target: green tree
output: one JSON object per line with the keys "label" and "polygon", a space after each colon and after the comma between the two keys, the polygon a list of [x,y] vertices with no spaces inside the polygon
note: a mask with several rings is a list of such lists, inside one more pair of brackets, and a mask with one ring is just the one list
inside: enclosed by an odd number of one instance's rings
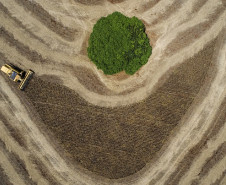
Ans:
{"label": "green tree", "polygon": [[149,43],[149,40],[145,32],[145,28],[143,23],[138,18],[134,17],[130,18],[125,16],[119,12],[115,12],[105,17],[100,18],[94,26],[93,31],[90,36],[89,41],[89,47],[87,48],[88,56],[93,63],[106,74],[114,74],[125,70],[126,73],[131,75],[135,73],[142,65],[146,64],[152,52],[152,49]]}

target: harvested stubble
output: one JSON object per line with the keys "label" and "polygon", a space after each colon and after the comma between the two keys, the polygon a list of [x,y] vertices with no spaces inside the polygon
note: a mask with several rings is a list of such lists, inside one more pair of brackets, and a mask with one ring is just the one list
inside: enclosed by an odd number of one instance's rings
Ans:
{"label": "harvested stubble", "polygon": [[34,77],[25,91],[28,97],[38,112],[48,130],[53,133],[62,147],[71,157],[75,161],[91,171],[102,176],[115,179],[125,177],[138,171],[154,158],[156,154],[161,148],[190,106],[205,80],[208,70],[211,65],[213,50],[214,52],[215,40],[209,44],[201,51],[193,57],[189,59],[174,70],[168,79],[158,90],[143,101],[129,106],[113,108],[105,108],[92,105],[81,98],[73,91],[63,86],[45,81],[40,80],[38,77]]}

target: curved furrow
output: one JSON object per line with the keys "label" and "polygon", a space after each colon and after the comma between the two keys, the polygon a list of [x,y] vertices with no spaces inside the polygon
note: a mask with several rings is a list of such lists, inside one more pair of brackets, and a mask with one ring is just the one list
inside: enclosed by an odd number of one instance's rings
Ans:
{"label": "curved furrow", "polygon": [[[69,42],[62,38],[54,32],[47,28],[48,27],[43,26],[42,22],[41,22],[34,17],[29,15],[27,11],[24,10],[24,8],[16,4],[15,3],[13,0],[9,0],[7,1],[1,2],[5,8],[6,7],[8,10],[8,11],[12,17],[15,17],[19,21],[30,31],[35,35],[40,38],[44,40],[46,44],[49,44],[54,50],[54,46],[55,47],[63,45],[62,49],[64,48],[67,50],[66,51],[75,46],[76,42]],[[80,35],[82,33],[81,31]],[[12,5],[13,3],[13,7]]]}
{"label": "curved furrow", "polygon": [[[33,69],[35,73],[24,92],[17,89],[18,84],[11,81],[1,72],[0,77],[0,184],[56,184],[107,185],[190,184],[194,185],[203,184],[225,184],[226,141],[224,136],[226,132],[226,62],[225,20],[226,14],[224,1],[198,0],[185,1],[167,0],[146,0],[141,2],[134,0],[84,0],[54,0],[50,1],[16,0],[0,0],[0,65],[11,63],[23,69]],[[106,16],[115,11],[119,11],[130,17],[136,16],[145,22],[147,34],[153,47],[152,54],[147,64],[142,67],[135,75],[129,76],[122,73],[111,76],[104,75],[88,58],[86,50],[89,36],[96,21],[102,16]]]}
{"label": "curved furrow", "polygon": [[[48,83],[37,78],[33,78],[26,90],[26,94],[38,112],[47,128],[54,133],[56,133],[55,137],[57,137],[66,152],[71,154],[73,160],[91,171],[92,171],[108,178],[121,178],[132,174],[138,171],[145,165],[144,161],[148,161],[153,160],[153,158],[163,145],[169,132],[176,126],[191,104],[199,91],[200,87],[204,82],[207,77],[206,72],[210,65],[214,46],[214,42],[206,47],[208,55],[201,53],[192,60],[188,60],[185,64],[181,64],[159,89],[145,100],[136,104],[130,106],[114,108],[107,108],[99,107],[88,104],[76,94],[72,91],[56,84]],[[117,153],[117,151],[125,151],[125,153]],[[100,155],[100,159],[93,163],[98,157]],[[107,170],[105,164],[109,164]],[[84,153],[89,153],[89,155],[84,155]],[[193,71],[195,69],[200,72]],[[189,76],[193,76],[192,80]],[[188,74],[184,75],[185,71]],[[176,78],[180,83],[177,83]],[[184,79],[184,84],[181,80]]]}
{"label": "curved furrow", "polygon": [[[220,49],[217,53],[218,70],[221,69],[217,72],[215,77],[210,88],[210,89],[205,92],[204,99],[198,105],[193,108],[191,112],[188,112],[189,115],[182,120],[184,126],[179,130],[177,134],[168,146],[168,149],[169,153],[164,153],[161,157],[161,162],[156,163],[156,168],[152,169],[148,172],[144,173],[144,174],[139,182],[145,184],[153,180],[152,176],[154,175],[158,177],[159,174],[161,176],[157,180],[158,183],[166,183],[173,171],[176,173],[181,171],[176,171],[176,169],[178,162],[176,164],[177,159],[183,159],[186,154],[187,150],[191,149],[199,140],[201,140],[202,136],[207,130],[210,126],[218,108],[225,97],[225,93],[226,85],[223,81],[225,76],[225,72],[220,70],[225,68],[224,55],[224,50],[226,46],[222,37],[219,37],[219,41],[222,43]],[[189,138],[194,138],[191,140],[186,140]],[[209,111],[211,106],[211,112]],[[179,137],[181,139],[175,139]],[[169,151],[174,151],[173,153]]]}
{"label": "curved furrow", "polygon": [[208,31],[219,18],[220,17],[224,18],[226,16],[222,16],[222,15],[225,11],[225,9],[221,6],[217,8],[205,21],[191,27],[187,29],[183,32],[180,32],[174,40],[168,44],[166,49],[165,52],[167,57],[168,57],[184,48],[184,47],[188,47],[190,43],[194,42],[200,38],[205,32],[209,32]]}
{"label": "curved furrow", "polygon": [[[51,171],[53,170],[51,163],[50,159],[46,156],[46,153],[44,156],[43,152],[37,142],[37,140],[35,140],[27,134],[26,133],[26,138],[28,145],[28,150],[26,150],[26,151],[17,144],[15,142],[10,135],[6,130],[6,128],[1,123],[0,127],[4,134],[0,135],[0,139],[2,139],[9,149],[9,150],[14,152],[17,155],[21,157],[21,160],[23,160],[26,166],[26,168],[33,181],[37,182],[40,184],[48,184],[48,179],[42,177],[42,169],[46,171],[45,166],[48,167],[48,173],[52,172],[51,173],[51,175],[45,174],[49,176],[49,178],[53,175],[52,179],[56,178],[58,182],[59,181],[64,182],[63,178],[62,177],[63,175],[56,171]],[[19,111],[14,112],[10,113],[15,115],[13,119],[12,118],[10,124],[13,124],[18,123],[18,127],[19,131],[25,133],[25,132],[29,133],[34,136],[34,130],[32,134],[31,132],[30,128],[26,127],[27,122],[26,118],[19,118],[19,113],[15,113],[17,112],[21,112],[21,110]],[[3,111],[2,106],[5,107],[5,111],[2,113],[8,117],[12,117],[6,109],[10,109],[10,106],[7,106],[3,104],[5,103],[1,103],[1,111],[2,109]],[[36,164],[33,164],[32,158],[33,160],[35,155],[36,160],[38,160],[42,161],[43,166],[39,166],[38,170],[35,167]],[[4,100],[6,104],[9,99],[5,100]],[[38,150],[34,149],[38,147]],[[32,153],[36,151],[35,154]]]}
{"label": "curved furrow", "polygon": [[176,9],[171,11],[173,12],[172,16],[168,16],[161,21],[154,24],[150,25],[150,29],[154,30],[158,30],[162,32],[163,33],[167,31],[170,31],[170,29],[173,29],[179,26],[184,23],[185,24],[189,21],[195,18],[196,17],[195,14],[196,14],[201,10],[204,12],[199,15],[205,16],[207,12],[211,9],[212,9],[217,5],[221,5],[221,1],[220,0],[216,2],[213,3],[212,1],[205,2],[204,4],[199,5],[197,1],[198,0],[194,0],[192,1],[186,1],[182,7],[177,11],[176,10]]}
{"label": "curved furrow", "polygon": [[223,172],[217,180],[213,183],[210,185],[224,185],[226,181],[226,170],[223,171]]}
{"label": "curved furrow", "polygon": [[[218,163],[223,159],[226,154],[226,141],[219,146],[218,147],[209,158],[206,158],[204,155],[204,158],[203,158],[199,157],[203,160],[204,159],[205,161],[205,162],[201,168],[201,169],[197,175],[197,176],[198,177],[193,180],[192,181],[193,184],[200,184],[200,180],[204,178],[205,178],[206,175],[208,175],[209,171]],[[192,169],[190,169],[190,174],[192,171]],[[189,179],[188,177],[185,178]],[[190,179],[192,179],[191,176]],[[201,152],[204,153],[206,152]],[[219,138],[219,135],[218,136]]]}
{"label": "curved furrow", "polygon": [[75,39],[75,35],[77,31],[77,30],[67,27],[66,27],[60,22],[56,21],[54,17],[53,17],[37,3],[35,1],[23,0],[15,0],[17,3],[25,8],[25,10],[31,12],[33,16],[34,16],[48,28],[59,35],[64,39],[69,41],[73,41]]}
{"label": "curved furrow", "polygon": [[178,1],[174,1],[171,5],[167,7],[167,9],[161,12],[156,19],[155,19],[150,23],[148,24],[151,26],[153,26],[160,23],[164,20],[165,20],[174,14],[175,14],[175,9],[176,11],[180,11],[180,10],[184,5],[185,2],[183,1],[184,2]]}
{"label": "curved furrow", "polygon": [[[177,2],[178,1],[170,0],[172,1],[162,0],[160,1],[152,8],[147,11],[143,12],[140,14],[141,18],[145,20],[145,21],[148,25],[152,23],[152,21],[157,19],[160,16],[164,14],[162,13],[171,7],[171,6]],[[143,18],[145,17],[146,19]]]}
{"label": "curved furrow", "polygon": [[26,166],[23,160],[21,160],[19,156],[13,152],[12,151],[8,151],[4,142],[0,139],[0,147],[2,151],[7,157],[8,159],[11,163],[16,172],[21,178],[25,183],[27,185],[34,185],[38,184],[36,183],[31,179],[30,180],[30,176],[26,168]]}
{"label": "curved furrow", "polygon": [[[121,86],[124,91],[125,89],[125,87]],[[108,87],[110,86],[106,86],[111,89],[111,87],[112,86]],[[109,84],[107,82],[104,84]],[[101,77],[98,78],[103,79]],[[115,86],[112,87],[113,89],[114,87]],[[109,97],[108,100],[110,99]],[[148,67],[148,66],[147,65],[147,67]],[[128,82],[128,84],[129,84],[129,83]],[[71,88],[71,85],[70,86]],[[117,86],[116,85],[116,87],[117,87]],[[137,92],[137,94],[138,94],[138,93]],[[93,99],[93,98],[92,97],[92,99]]]}
{"label": "curved furrow", "polygon": [[[52,1],[38,0],[40,1],[36,2],[38,4],[53,17],[58,21],[60,21],[64,26],[65,27],[69,27],[69,28],[77,30],[81,25],[85,24],[84,20],[80,19],[80,17],[78,16],[74,16],[74,14],[72,12],[68,11],[67,10],[64,6],[64,3],[66,2],[56,1]],[[71,6],[73,6],[72,3]],[[84,29],[83,26],[82,29]]]}
{"label": "curved furrow", "polygon": [[1,148],[0,152],[0,156],[1,160],[0,161],[0,165],[3,169],[5,173],[5,175],[6,173],[9,179],[9,182],[12,184],[24,185],[25,183],[19,176],[16,172],[12,165],[11,166],[11,161],[8,160],[7,156],[3,153],[2,148],[1,146],[0,148]]}
{"label": "curved furrow", "polygon": [[153,8],[156,4],[160,2],[160,0],[150,0],[146,2],[141,2],[140,7],[137,7],[136,10],[140,13],[144,13],[144,12],[149,10]]}
{"label": "curved furrow", "polygon": [[9,180],[8,176],[6,175],[4,170],[1,166],[0,164],[0,175],[1,183],[0,181],[1,185],[13,185]]}
{"label": "curved furrow", "polygon": [[[54,62],[47,59],[42,58],[44,62],[40,68],[39,62],[34,55],[34,54],[39,55],[34,52],[30,51],[29,48],[25,47],[17,47],[15,48],[9,46],[8,44],[11,43],[11,46],[14,45],[18,45],[18,46],[22,45],[21,43],[17,44],[16,43],[13,38],[14,37],[6,37],[8,38],[5,43],[5,41],[0,39],[1,42],[0,45],[3,49],[2,50],[3,53],[0,52],[0,55],[2,59],[2,64],[7,63],[12,63],[21,67],[24,68],[26,67],[32,69],[36,69],[36,74],[39,75],[46,75],[44,74],[52,75],[61,80],[63,84],[67,84],[67,86],[69,82],[69,86],[70,88],[71,80],[73,80],[73,86],[77,85],[77,88],[83,88],[85,92],[84,87],[93,92],[106,95],[107,94],[103,92],[108,92],[110,96],[110,94],[114,94],[114,92],[112,92],[103,85],[99,80],[93,72],[89,69],[82,67],[77,67],[72,69],[69,65],[67,70],[74,76],[70,77],[70,82],[65,76],[65,72],[61,69],[64,67],[65,69],[65,66],[61,65],[54,65],[53,66]],[[23,50],[27,51],[25,56],[24,54],[23,56]],[[87,84],[87,81],[89,81],[92,80],[91,84]],[[3,27],[4,31],[2,31],[8,35],[10,34],[6,32],[5,31]],[[52,78],[47,78],[47,81],[52,80]],[[91,89],[95,87],[96,91]],[[85,71],[88,73],[80,73]],[[96,78],[96,81],[94,81],[94,78]],[[12,59],[16,58],[16,60]],[[90,71],[89,73],[86,71]],[[78,81],[77,83],[75,82]]]}
{"label": "curved furrow", "polygon": [[[225,156],[222,161],[217,164],[210,170],[210,174],[208,176],[204,177],[200,183],[203,184],[211,184],[217,181],[217,180],[221,178],[222,172],[223,174],[225,170],[226,158]],[[223,181],[222,184],[224,184]]]}

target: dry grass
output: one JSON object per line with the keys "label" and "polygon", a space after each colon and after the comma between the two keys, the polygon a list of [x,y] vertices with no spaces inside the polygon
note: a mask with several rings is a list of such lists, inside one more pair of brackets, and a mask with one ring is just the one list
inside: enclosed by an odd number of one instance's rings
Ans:
{"label": "dry grass", "polygon": [[75,161],[91,171],[103,176],[116,179],[133,174],[142,168],[153,159],[168,138],[170,134],[177,125],[192,103],[204,82],[209,68],[211,64],[212,55],[214,50],[215,42],[212,42],[200,52],[175,69],[175,70],[166,82],[153,94],[143,101],[126,107],[110,108],[105,108],[92,105],[88,103],[81,98],[73,91],[59,85],[41,80],[37,77],[33,78],[25,92],[30,100],[33,104],[45,124],[46,128],[54,134],[58,142],[71,157]]}

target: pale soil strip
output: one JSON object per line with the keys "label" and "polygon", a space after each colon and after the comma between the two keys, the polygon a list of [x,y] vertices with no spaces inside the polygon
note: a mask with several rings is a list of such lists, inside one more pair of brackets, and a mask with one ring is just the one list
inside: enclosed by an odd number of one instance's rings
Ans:
{"label": "pale soil strip", "polygon": [[[76,24],[80,24],[81,20],[78,18],[71,15],[70,12],[66,11],[66,10],[63,6],[58,3],[60,3],[60,1],[58,2],[42,0],[37,0],[39,1],[33,1],[38,4],[53,17],[59,22],[66,27],[73,28],[73,29],[77,29],[79,27],[77,27],[78,25]],[[61,2],[61,3],[65,3],[63,2]]]}
{"label": "pale soil strip", "polygon": [[[14,0],[1,0],[2,4],[6,7],[13,17],[15,17],[23,23],[23,24],[26,28],[37,36],[41,38],[46,41],[49,45],[53,45],[53,46],[57,47],[63,44],[67,49],[76,47],[76,40],[79,40],[77,39],[76,38],[75,42],[70,42],[66,41],[63,39],[58,35],[46,27],[39,21],[33,17],[27,12],[25,11],[23,7],[19,6]],[[71,53],[75,52],[72,49]]]}
{"label": "pale soil strip", "polygon": [[[78,170],[74,170],[70,168],[49,143],[44,136],[38,129],[36,126],[37,122],[35,124],[32,120],[27,112],[25,108],[21,103],[17,96],[14,94],[5,81],[1,75],[0,78],[0,86],[5,88],[0,90],[4,91],[2,92],[7,94],[10,99],[6,101],[5,104],[8,104],[7,101],[12,101],[16,109],[16,112],[14,111],[15,116],[13,116],[27,128],[23,130],[23,133],[38,146],[40,147],[39,150],[34,153],[32,153],[39,157],[46,166],[51,174],[60,182],[65,182],[62,184],[71,184],[72,182],[76,184],[80,184],[84,181],[88,184],[93,184],[89,176],[82,174],[82,176],[80,171]],[[10,146],[13,147],[10,149],[14,150],[15,148],[15,153],[17,153],[20,157],[21,155],[22,154],[18,153],[18,148],[15,147],[16,143],[11,142]],[[66,183],[64,180],[61,176],[61,175],[65,175],[64,174],[68,175]],[[27,166],[27,164],[26,159],[22,158],[25,162]],[[8,138],[6,143],[9,143],[9,138]],[[45,158],[44,160],[44,155],[48,160],[47,162]],[[35,151],[32,148],[31,149],[31,151]],[[5,141],[4,137],[2,141]],[[1,110],[3,109],[1,106]],[[78,174],[80,175],[75,175]]]}
{"label": "pale soil strip", "polygon": [[142,19],[145,18],[144,20],[149,24],[151,24],[151,22],[159,17],[159,13],[161,16],[161,13],[165,12],[167,8],[168,8],[176,1],[174,0],[161,0],[161,1],[154,6],[154,7],[147,11],[142,14]]}
{"label": "pale soil strip", "polygon": [[[226,183],[226,174],[225,176],[226,172],[224,171],[223,175],[222,173],[222,178],[220,182],[220,185],[225,185]],[[217,185],[216,183],[215,185]]]}
{"label": "pale soil strip", "polygon": [[15,170],[8,159],[2,151],[0,148],[0,164],[9,178],[9,180],[12,184],[19,185],[25,185],[25,183],[19,176],[16,172]]}
{"label": "pale soil strip", "polygon": [[[173,15],[165,19],[161,22],[153,26],[150,26],[150,28],[155,30],[156,29],[162,33],[163,35],[164,33],[165,32],[171,30],[177,27],[182,23],[185,22],[186,25],[187,23],[187,21],[186,20],[194,18],[199,18],[199,20],[201,20],[205,17],[206,13],[212,14],[211,13],[211,11],[214,11],[214,8],[219,5],[220,6],[222,6],[222,4],[220,0],[216,1],[207,1],[203,6],[197,13],[191,12],[193,8],[193,7],[197,2],[197,0],[191,0],[193,1],[188,1],[178,10],[174,10],[175,12]],[[202,17],[196,17],[196,14],[197,14]]]}
{"label": "pale soil strip", "polygon": [[[202,45],[208,41],[202,40],[202,37],[198,39],[199,40],[192,44],[194,45],[189,45],[185,51],[183,52],[178,52],[174,57],[170,58],[164,58],[164,52],[167,48],[170,43],[176,38],[178,34],[185,31],[189,28],[202,22],[204,21],[198,17],[203,16],[203,19],[209,15],[209,12],[205,11],[205,6],[203,10],[204,11],[200,11],[200,15],[197,15],[197,17],[195,17],[190,21],[174,29],[174,31],[165,33],[165,35],[161,36],[156,43],[155,49],[154,47],[153,49],[153,53],[150,58],[148,63],[139,71],[140,77],[133,76],[125,80],[119,81],[121,82],[115,81],[111,81],[108,79],[104,78],[101,74],[102,73],[99,74],[100,78],[105,85],[110,89],[116,89],[116,87],[118,91],[122,91],[130,86],[135,82],[140,83],[145,79],[150,78],[150,74],[152,76],[155,71],[154,69],[151,73],[149,69],[153,69],[154,65],[158,65],[155,63],[159,63],[161,59],[162,60],[167,60],[163,62],[172,64],[171,60],[175,61],[176,60],[184,60],[188,57],[190,57],[194,55],[193,51],[194,52],[199,52],[198,48],[193,47]],[[225,23],[224,22],[224,18],[226,14],[224,13],[212,26],[210,30],[204,35],[208,34],[215,35],[215,31],[217,32],[223,28]],[[213,13],[219,6],[220,5],[213,6],[213,4],[208,4],[209,8],[213,7]],[[158,68],[160,68],[161,69],[160,65]],[[180,57],[183,56],[183,58]]]}
{"label": "pale soil strip", "polygon": [[[200,41],[201,42],[199,38],[199,44],[197,43],[193,43],[189,48],[185,48],[182,52],[185,53],[187,52],[183,52],[185,49],[185,51],[187,50],[189,54],[192,53],[190,47],[194,47],[193,50],[195,52],[199,51],[202,48],[202,44],[200,47]],[[220,26],[213,26],[210,30],[211,33],[212,31],[215,36],[215,34],[217,35],[218,33],[216,29],[214,29],[214,27],[218,27],[222,28],[222,19],[215,24],[220,24]],[[212,38],[208,36],[210,33],[209,32],[207,33],[201,37],[204,40],[202,41],[206,41],[206,42]],[[181,57],[177,56],[181,54],[181,52],[178,54],[176,54],[176,57],[175,59],[174,56],[170,58],[174,58],[174,63],[178,62],[178,58],[180,58]],[[115,102],[112,96],[111,99],[109,97],[105,97],[106,100],[104,101],[109,101],[110,100],[114,102],[115,104]],[[71,86],[69,86],[72,89],[76,88],[72,84],[71,79],[72,78],[68,79]],[[128,102],[132,103],[130,98],[131,98],[132,95],[135,94],[136,97],[138,93],[133,93],[131,96],[127,96],[127,97],[129,100]],[[123,100],[125,100],[125,98],[119,97],[117,97],[119,100],[119,104],[121,104]],[[82,95],[85,95],[85,90],[82,92],[83,89],[79,88],[80,91]],[[91,94],[91,101],[95,101],[99,100],[97,98],[94,100]],[[164,72],[168,70],[166,69],[170,68],[168,66],[162,69],[166,70]],[[99,96],[103,104],[103,96]],[[172,62],[169,64],[173,66],[176,65]],[[144,93],[146,90],[146,88],[143,88]],[[200,48],[200,49],[194,48],[197,47],[199,46]],[[156,69],[154,68],[154,66],[152,70]],[[68,85],[66,83],[64,84],[68,86]],[[112,106],[110,103],[109,106]],[[148,95],[146,92],[146,96]],[[160,76],[158,77],[161,77],[161,73]],[[75,80],[74,85],[76,82]],[[95,93],[91,93],[94,94],[95,96]],[[184,57],[189,57],[187,56],[186,56]],[[166,65],[167,64],[163,63],[164,64]],[[160,67],[158,66],[157,66],[155,67]],[[78,85],[75,86],[78,87]],[[135,99],[134,99],[132,100],[137,100]],[[124,99],[122,100],[119,99]],[[159,72],[158,70],[157,72]],[[67,78],[66,76],[65,78]],[[89,93],[88,91],[87,93]],[[139,101],[138,99],[137,101]],[[208,38],[205,38],[206,37]],[[156,81],[157,83],[157,80]]]}
{"label": "pale soil strip", "polygon": [[226,169],[226,157],[224,157],[221,161],[210,170],[209,175],[202,178],[200,184],[203,184],[208,185],[213,183],[220,177],[221,177],[222,172]]}
{"label": "pale soil strip", "polygon": [[[117,89],[115,88],[119,89],[121,88],[117,88],[117,83],[115,87],[113,87],[113,89]],[[131,83],[126,82],[126,83],[131,85]],[[94,72],[98,73],[97,70]],[[104,76],[101,76],[101,80],[103,77]],[[111,87],[112,86],[108,87],[111,88]],[[122,87],[121,85],[120,87]],[[72,62],[71,61],[71,63],[72,63]],[[111,83],[111,82],[110,81],[110,83]],[[106,83],[106,85],[107,85],[107,84]],[[125,88],[125,87],[124,86],[124,88]],[[123,90],[124,90],[124,89],[123,88]],[[120,92],[120,91],[119,90],[119,92]]]}
{"label": "pale soil strip", "polygon": [[[199,40],[196,41],[189,45],[190,46],[182,49],[182,50],[171,57],[164,60],[164,59],[160,61],[156,59],[156,53],[153,52],[153,54],[150,59],[151,60],[155,58],[156,61],[152,61],[146,65],[144,70],[141,69],[141,73],[145,74],[144,75],[143,77],[148,79],[149,81],[147,83],[148,85],[143,88],[138,89],[137,91],[130,94],[126,96],[120,97],[122,96],[114,97],[116,96],[106,97],[101,97],[101,99],[98,98],[101,96],[95,96],[95,100],[85,96],[85,92],[82,96],[83,98],[92,103],[96,105],[103,106],[111,106],[113,107],[119,105],[126,105],[128,104],[137,102],[147,97],[151,92],[154,86],[165,72],[170,68],[176,65],[181,63],[188,58],[192,56],[203,48],[206,42],[207,43],[217,37],[217,36],[224,27],[225,23],[224,18],[226,14],[226,11],[209,30],[209,31],[202,35]],[[139,78],[137,78],[135,82],[139,84],[141,82]],[[163,50],[159,44],[159,48],[156,48],[156,50]],[[107,86],[110,90],[115,88],[110,88],[110,86]],[[166,41],[165,38],[162,42]],[[123,86],[119,87],[123,88]],[[106,85],[106,81],[105,84]]]}
{"label": "pale soil strip", "polygon": [[64,2],[58,1],[60,2],[49,1],[43,0],[39,0],[35,3],[37,3],[43,7],[46,11],[58,21],[59,21],[64,25],[71,28],[78,29],[78,27],[84,27],[80,25],[82,25],[86,24],[84,20],[83,20],[77,15],[75,16],[63,6]]}
{"label": "pale soil strip", "polygon": [[34,1],[22,0],[14,0],[15,2],[21,6],[23,6],[24,10],[25,10],[31,13],[32,17],[33,16],[41,22],[45,26],[49,29],[54,32],[62,38],[67,41],[71,42],[75,40],[75,37],[78,31],[78,30],[68,27],[64,27],[64,25],[60,22],[56,21],[56,19],[49,14],[44,8]]}
{"label": "pale soil strip", "polygon": [[[37,182],[39,184],[48,184],[42,177],[39,173],[35,168],[33,164],[32,165],[29,159],[30,155],[30,153],[27,149],[26,152],[22,147],[18,145],[10,135],[7,129],[4,125],[3,122],[0,121],[0,125],[1,133],[0,137],[4,143],[5,143],[7,148],[9,151],[13,151],[15,153],[25,162],[26,168],[33,181]],[[12,121],[13,119],[12,123],[15,126],[17,122],[19,121],[13,118],[11,114],[10,117]],[[1,110],[3,110],[4,105],[1,105]],[[7,115],[8,115],[8,111],[3,112]],[[22,128],[22,132],[26,130],[27,129],[23,130]],[[17,127],[18,129],[20,128],[18,127]],[[27,132],[29,131],[28,129]]]}
{"label": "pale soil strip", "polygon": [[[192,148],[202,137],[206,130],[210,127],[218,108],[225,97],[226,91],[226,80],[225,82],[226,74],[226,65],[225,60],[226,58],[225,53],[226,47],[226,43],[223,42],[222,48],[219,52],[217,62],[218,68],[218,72],[213,82],[212,83],[208,93],[203,102],[194,109],[189,117],[178,132],[178,134],[174,137],[169,145],[168,149],[166,151],[157,162],[154,168],[151,167],[147,172],[143,174],[138,184],[148,184],[153,178],[153,176],[157,176],[159,173],[164,172],[163,178],[158,181],[159,184],[165,184],[171,174],[175,169],[177,165],[177,161],[181,161],[184,157],[188,150]],[[205,121],[205,124],[199,125],[201,120]]]}
{"label": "pale soil strip", "polygon": [[[40,66],[40,63],[35,63],[29,60],[19,53],[16,48],[10,46],[8,42],[7,42],[2,38],[0,36],[0,46],[1,50],[0,52],[4,53],[4,57],[6,58],[6,61],[0,60],[0,64],[3,65],[9,62],[15,64],[23,69],[31,69],[35,71],[35,74],[39,75],[39,76],[47,74],[49,75],[53,75],[59,77],[65,84],[73,82],[76,83],[76,81],[79,85],[80,83],[77,78],[74,74],[70,67],[66,68],[65,66],[57,65],[49,63],[41,64]],[[81,85],[85,92],[86,88],[82,85]],[[65,70],[69,70],[67,72],[67,75],[65,75]],[[69,74],[72,77],[68,78]],[[16,83],[15,86],[17,85]]]}
{"label": "pale soil strip", "polygon": [[[214,13],[218,8],[222,6],[222,3],[217,3],[212,1],[208,1],[194,17],[189,21],[184,23],[178,27],[176,25],[166,29],[164,34],[159,38],[156,44],[156,47],[161,47],[162,49],[163,54],[164,52],[164,50],[166,50],[170,43],[175,39],[176,39],[179,34],[184,32],[189,29],[206,21],[210,15]],[[217,20],[211,27],[213,29],[219,29],[219,26],[216,25],[216,22],[220,20],[225,20],[224,19],[225,15],[226,15],[224,11],[224,14],[219,18]],[[201,37],[196,40],[200,41]],[[222,22],[224,26],[224,22],[222,21]]]}
{"label": "pale soil strip", "polygon": [[226,124],[222,127],[219,133],[215,136],[217,138],[213,138],[210,140],[208,140],[207,144],[207,148],[204,148],[206,149],[200,151],[201,153],[193,162],[193,163],[186,175],[183,175],[185,176],[181,178],[180,183],[181,184],[188,184],[198,175],[202,168],[205,164],[207,159],[211,157],[221,144],[225,141],[226,141],[225,135],[226,131]]}
{"label": "pale soil strip", "polygon": [[[113,102],[115,102],[114,97],[107,97],[99,96],[94,93],[91,94],[90,92],[83,93],[84,92],[87,90],[85,88],[82,92],[81,90],[83,89],[79,88],[80,91],[79,94],[82,94],[85,99],[92,102],[91,103],[97,104],[101,101],[102,102],[101,106],[106,106],[104,102],[102,101],[108,101],[108,105],[107,106],[114,106],[124,103],[122,104],[127,104],[128,102],[132,103],[131,100],[132,99],[136,101],[140,101],[133,98],[133,96],[137,96],[141,97],[143,96],[140,96],[140,92],[137,92],[131,95],[132,96],[127,96],[127,100],[128,99],[126,103],[122,101],[125,101],[125,98],[120,97],[116,97],[118,98],[118,104],[117,102],[112,105],[112,104],[109,100]],[[75,85],[74,85],[75,83],[77,88],[79,86],[76,84],[76,80],[72,85],[71,78],[70,80],[66,81],[70,83],[70,84],[65,83],[65,85],[66,85],[71,88],[75,90]],[[145,93],[147,97],[148,92],[147,94],[146,90],[147,92],[146,88],[143,88],[143,90],[142,94],[144,94]],[[213,30],[214,34],[217,34],[217,32],[215,28],[214,31],[212,27],[212,32]],[[87,96],[86,93],[88,94],[89,93],[89,99],[88,99],[85,97],[84,96]],[[197,48],[193,48],[194,52],[198,51]],[[181,57],[175,56],[177,57],[173,56],[177,59]],[[222,21],[221,18],[219,22],[218,20],[218,24]],[[94,94],[96,98],[95,99],[93,98]],[[199,39],[199,46],[201,41]],[[185,48],[188,50],[190,50],[190,48]],[[166,66],[168,67],[164,69],[168,69],[170,67]],[[138,79],[136,82],[137,83],[139,83]],[[97,101],[95,103],[91,101]],[[222,24],[220,23],[221,26],[219,27],[222,27]],[[171,65],[173,64],[171,61]],[[149,67],[152,69],[155,69],[153,68]],[[150,79],[150,75],[146,75],[149,76]],[[190,53],[192,53],[191,50]],[[181,55],[181,53],[178,54]],[[115,89],[114,86],[113,89]],[[148,64],[147,65],[149,68]],[[158,67],[160,66],[155,66]],[[66,76],[65,78],[67,78]],[[97,98],[98,96],[98,100]],[[205,40],[206,42],[206,39]],[[156,81],[157,83],[157,80]]]}
{"label": "pale soil strip", "polygon": [[[74,60],[76,54],[80,53],[80,48],[82,43],[83,37],[81,37],[74,42],[75,46],[77,47],[72,47],[68,46],[63,43],[56,44],[52,43],[46,43],[49,45],[44,44],[39,40],[33,38],[35,37],[30,36],[26,30],[22,29],[21,28],[14,20],[8,18],[5,14],[5,13],[0,11],[1,15],[1,26],[5,27],[8,30],[21,42],[35,50],[37,50],[41,54],[46,57],[50,57],[59,58],[58,60],[63,60],[63,58],[65,58],[64,60],[68,58],[70,59],[68,60]],[[39,38],[42,38],[42,42],[46,40],[41,37]],[[49,52],[51,48],[52,52]]]}
{"label": "pale soil strip", "polygon": [[[27,46],[29,46],[30,49],[35,51],[42,55],[44,59],[45,58],[53,59],[57,62],[55,63],[61,63],[61,61],[72,60],[70,61],[74,60],[75,56],[69,56],[70,50],[66,51],[51,51],[49,47],[38,40],[37,39],[33,39],[27,32],[26,30],[22,29],[11,19],[6,18],[6,17],[3,12],[0,11],[0,20],[1,18],[0,26],[4,27],[7,31],[13,34],[15,40]],[[77,53],[81,50],[79,49],[78,49]]]}
{"label": "pale soil strip", "polygon": [[[31,147],[31,139],[29,135],[27,133],[26,135],[26,139],[27,141],[30,145],[29,150],[24,151],[24,149],[22,148],[17,144],[15,142],[9,134],[2,122],[1,121],[2,125],[0,125],[1,130],[3,134],[0,138],[4,141],[7,147],[11,151],[12,151],[18,155],[25,163],[28,171],[32,179],[36,182],[41,185],[44,184],[49,184],[46,180],[42,178],[38,171],[35,167],[35,165],[31,163],[30,156],[32,155],[36,155],[38,154],[33,151],[35,151],[34,148]],[[25,134],[25,133],[30,132],[30,129],[24,125],[25,121],[24,123],[23,120],[17,118],[16,113],[11,111],[9,105],[8,107],[5,103],[6,101],[0,103],[1,107],[0,105],[1,110],[4,110],[4,115],[5,115],[10,118],[11,118],[11,123],[15,126],[22,132]],[[61,181],[63,180],[59,177],[60,175],[58,173],[57,178],[60,182]],[[39,153],[40,158],[43,158],[43,159],[40,160],[44,160],[42,153],[42,150],[40,155]],[[12,113],[10,115],[9,112],[10,112]],[[5,110],[3,109],[5,106]],[[16,115],[11,115],[14,114]]]}

